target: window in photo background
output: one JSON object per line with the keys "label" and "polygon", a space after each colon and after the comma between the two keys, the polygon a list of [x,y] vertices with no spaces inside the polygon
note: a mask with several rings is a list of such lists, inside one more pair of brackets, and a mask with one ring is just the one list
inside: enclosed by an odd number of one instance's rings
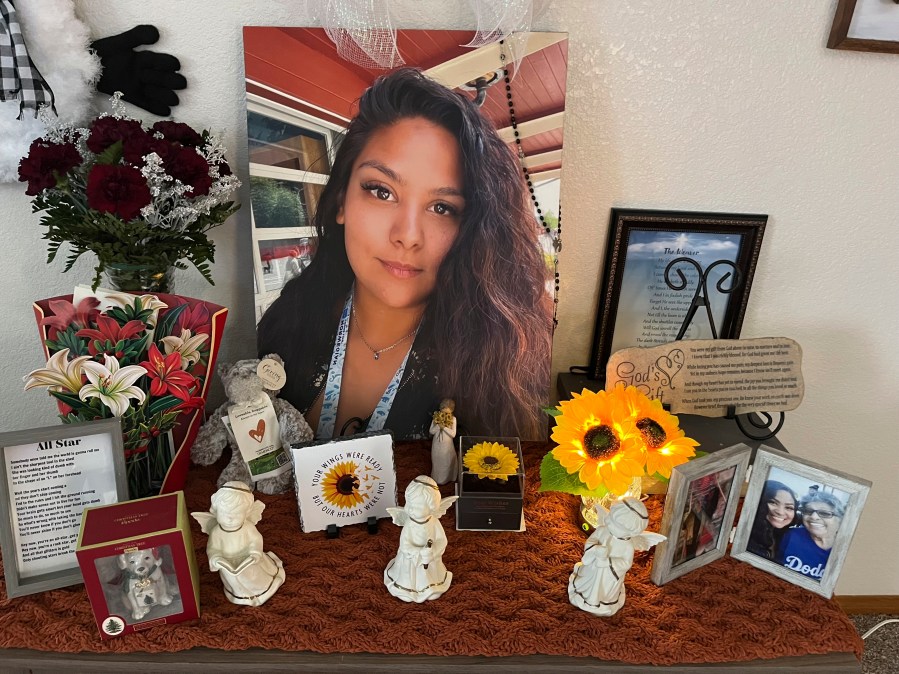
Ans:
{"label": "window in photo background", "polygon": [[327,139],[325,134],[273,117],[250,110],[247,116],[249,158],[252,163],[298,171],[311,171],[323,174],[330,174],[328,156]]}
{"label": "window in photo background", "polygon": [[295,239],[282,239],[262,240],[258,242],[265,292],[280,290],[288,281],[297,276],[310,264],[314,250],[313,240],[309,238],[299,238]]}
{"label": "window in photo background", "polygon": [[298,182],[265,177],[251,176],[251,196],[255,227],[259,229],[284,228],[293,228],[311,226],[312,209],[317,203],[324,186],[314,183]]}
{"label": "window in photo background", "polygon": [[696,558],[710,551],[716,550],[720,539],[722,521],[726,508],[736,467],[732,466],[714,474],[703,476],[694,480],[690,483],[682,517],[681,529],[678,535],[676,551],[672,563],[674,567]]}

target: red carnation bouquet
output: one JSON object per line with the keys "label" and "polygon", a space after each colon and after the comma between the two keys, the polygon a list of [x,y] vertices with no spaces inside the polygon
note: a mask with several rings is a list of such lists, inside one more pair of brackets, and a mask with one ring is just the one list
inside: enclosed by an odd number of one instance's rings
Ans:
{"label": "red carnation bouquet", "polygon": [[64,271],[68,271],[80,255],[91,250],[99,258],[93,283],[95,289],[105,268],[116,265],[139,265],[158,270],[188,267],[182,260],[187,258],[211,284],[209,264],[214,258],[214,246],[205,233],[222,222],[238,209],[230,199],[240,184],[225,160],[221,141],[205,130],[199,133],[185,123],[160,120],[147,129],[139,121],[124,116],[119,98],[114,96],[113,113],[99,116],[86,129],[63,125],[52,126],[46,136],[35,140],[19,166],[19,180],[27,183],[26,194],[34,197],[33,210],[42,213],[41,224],[48,228],[43,238],[49,240],[48,263],[54,260],[63,242],[71,248]]}

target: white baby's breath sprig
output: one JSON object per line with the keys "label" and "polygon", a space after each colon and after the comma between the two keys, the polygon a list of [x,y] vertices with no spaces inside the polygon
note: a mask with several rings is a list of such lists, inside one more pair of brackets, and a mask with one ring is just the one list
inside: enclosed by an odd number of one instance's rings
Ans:
{"label": "white baby's breath sprig", "polygon": [[117,119],[127,117],[124,103],[122,101],[123,93],[119,91],[115,91],[111,97],[110,102],[110,106],[112,110],[112,116]]}

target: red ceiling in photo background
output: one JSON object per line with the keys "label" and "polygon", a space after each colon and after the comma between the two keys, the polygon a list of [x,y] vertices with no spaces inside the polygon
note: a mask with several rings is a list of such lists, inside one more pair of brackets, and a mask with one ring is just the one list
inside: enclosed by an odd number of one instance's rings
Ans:
{"label": "red ceiling in photo background", "polygon": [[[358,98],[373,79],[386,71],[363,68],[341,58],[322,28],[246,27],[244,31],[245,65],[247,79],[285,93],[288,97],[276,95],[248,82],[248,91],[338,123],[353,116]],[[521,123],[564,110],[567,41],[563,41],[523,58],[512,84],[512,91],[517,123]],[[471,51],[464,45],[473,37],[472,31],[444,31],[402,30],[397,33],[398,49],[404,60],[426,70]],[[503,83],[490,87],[481,111],[499,128],[510,126],[509,111]],[[561,149],[563,136],[559,129],[524,139],[522,146],[527,155]],[[290,95],[316,107],[305,106],[293,100]],[[561,163],[555,162],[540,169],[557,168]],[[336,117],[325,115],[317,108],[332,112]],[[286,62],[285,54],[290,54],[290,60]]]}

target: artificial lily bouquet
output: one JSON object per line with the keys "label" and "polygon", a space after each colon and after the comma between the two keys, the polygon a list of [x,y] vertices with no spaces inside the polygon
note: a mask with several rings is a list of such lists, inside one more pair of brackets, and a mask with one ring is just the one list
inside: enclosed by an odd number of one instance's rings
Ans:
{"label": "artificial lily bouquet", "polygon": [[160,439],[177,424],[182,411],[202,409],[209,361],[211,314],[203,302],[193,305],[181,298],[170,299],[168,304],[155,295],[136,295],[101,291],[97,294],[76,294],[71,302],[64,299],[49,300],[50,313],[40,320],[49,357],[47,364],[24,377],[25,389],[44,388],[59,401],[62,422],[70,423],[115,417],[121,418],[131,498],[149,495],[165,476],[172,459],[170,450]]}
{"label": "artificial lily bouquet", "polygon": [[668,479],[673,467],[684,463],[694,456],[699,443],[685,435],[676,417],[665,410],[659,400],[652,400],[632,386],[619,385],[609,391],[594,392],[587,389],[547,411],[555,418],[556,424],[551,436],[557,446],[544,457],[541,466],[541,491],[559,491],[598,499],[609,495],[617,497],[626,494],[631,486],[645,475]]}
{"label": "artificial lily bouquet", "polygon": [[48,263],[54,260],[63,242],[71,248],[63,271],[68,271],[80,255],[90,250],[99,258],[92,286],[96,290],[102,274],[110,265],[139,265],[158,270],[188,267],[181,259],[188,259],[211,284],[209,264],[214,258],[214,246],[205,233],[222,222],[239,208],[230,200],[240,184],[225,160],[222,141],[205,130],[199,133],[185,123],[160,120],[147,129],[137,120],[126,116],[118,93],[112,100],[113,113],[97,117],[84,129],[48,120],[48,133],[32,143],[28,154],[19,164],[19,180],[27,183],[26,194],[34,197],[33,211],[42,212],[41,225],[48,227],[42,238],[49,240]]}

